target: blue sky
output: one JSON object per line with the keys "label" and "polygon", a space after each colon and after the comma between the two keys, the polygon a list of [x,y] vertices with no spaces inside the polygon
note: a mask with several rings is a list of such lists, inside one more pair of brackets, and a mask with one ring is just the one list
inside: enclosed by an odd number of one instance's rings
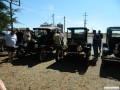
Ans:
{"label": "blue sky", "polygon": [[[91,29],[101,30],[102,32],[106,32],[106,28],[112,26],[120,26],[120,20],[119,22],[120,14],[120,0],[21,0],[21,5],[19,8],[23,8],[22,9],[20,13],[16,13],[16,17],[18,17],[17,20],[21,23],[15,24],[14,23],[14,27],[18,27],[16,28],[23,27],[28,27],[31,29],[38,27],[45,22],[52,23],[52,14],[54,14],[55,24],[57,24],[61,22],[63,25],[64,21],[63,18],[66,17],[66,26],[64,27],[78,26],[83,27],[84,25],[84,15],[85,11],[88,16],[86,17],[87,21],[87,28],[89,28],[91,32],[93,30]],[[13,8],[17,8],[19,7],[17,7],[13,5]]]}

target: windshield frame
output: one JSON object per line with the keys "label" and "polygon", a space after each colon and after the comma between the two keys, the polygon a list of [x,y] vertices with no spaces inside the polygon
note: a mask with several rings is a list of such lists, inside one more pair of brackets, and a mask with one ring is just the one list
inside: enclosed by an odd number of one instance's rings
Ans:
{"label": "windshield frame", "polygon": [[118,30],[112,30],[112,36],[110,37],[120,37],[120,29]]}
{"label": "windshield frame", "polygon": [[68,27],[67,32],[67,38],[80,38],[85,35],[85,29],[83,28],[71,28],[69,29]]}

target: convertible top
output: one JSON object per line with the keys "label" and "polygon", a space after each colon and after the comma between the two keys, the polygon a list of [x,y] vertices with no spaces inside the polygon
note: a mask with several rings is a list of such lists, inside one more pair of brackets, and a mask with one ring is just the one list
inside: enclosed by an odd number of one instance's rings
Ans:
{"label": "convertible top", "polygon": [[71,30],[76,29],[86,29],[88,28],[80,27],[68,27],[67,29]]}
{"label": "convertible top", "polygon": [[32,29],[35,30],[61,30],[61,28],[54,26],[47,27],[46,25],[46,27],[42,26],[41,27],[35,28]]}

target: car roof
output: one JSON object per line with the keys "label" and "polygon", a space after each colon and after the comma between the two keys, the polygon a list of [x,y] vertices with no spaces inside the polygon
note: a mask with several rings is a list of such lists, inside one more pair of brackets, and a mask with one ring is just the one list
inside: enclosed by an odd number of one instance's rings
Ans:
{"label": "car roof", "polygon": [[54,26],[49,26],[51,27],[45,26],[40,26],[42,27],[34,28],[32,29],[35,30],[61,30],[61,28]]}
{"label": "car roof", "polygon": [[68,27],[67,29],[71,30],[76,29],[88,29],[84,27]]}
{"label": "car roof", "polygon": [[120,27],[109,27],[106,29],[120,29]]}
{"label": "car roof", "polygon": [[4,29],[1,33],[5,34],[9,34],[11,31],[5,30]]}
{"label": "car roof", "polygon": [[109,27],[108,26],[107,31],[120,31],[120,27]]}

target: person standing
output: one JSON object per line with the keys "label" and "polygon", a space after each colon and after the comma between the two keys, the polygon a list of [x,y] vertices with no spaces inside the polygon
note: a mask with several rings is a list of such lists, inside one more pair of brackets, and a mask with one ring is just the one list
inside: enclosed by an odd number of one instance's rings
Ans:
{"label": "person standing", "polygon": [[5,38],[5,44],[8,52],[9,60],[13,59],[14,54],[17,40],[17,37],[14,30],[12,30],[11,33],[6,35]]}
{"label": "person standing", "polygon": [[100,38],[99,34],[96,33],[96,30],[93,30],[93,35],[94,33],[93,38],[93,47],[94,55],[94,59],[95,61],[98,60],[98,52],[99,42],[101,38]]}
{"label": "person standing", "polygon": [[30,29],[28,28],[26,28],[26,32],[25,30],[23,37],[24,38],[24,42],[27,42],[31,40],[31,36]]}
{"label": "person standing", "polygon": [[62,38],[61,43],[63,46],[64,44],[64,35],[60,30],[61,40]]}
{"label": "person standing", "polygon": [[23,34],[20,30],[16,29],[17,33],[16,31],[17,41],[17,45],[18,45],[23,42]]}
{"label": "person standing", "polygon": [[100,42],[99,47],[99,52],[101,52],[101,47],[102,43],[103,35],[99,29],[98,33],[101,39],[100,38],[99,44]]}
{"label": "person standing", "polygon": [[59,31],[57,31],[57,33],[56,31],[53,37],[53,39],[56,46],[57,44],[57,46],[62,44],[62,38]]}

